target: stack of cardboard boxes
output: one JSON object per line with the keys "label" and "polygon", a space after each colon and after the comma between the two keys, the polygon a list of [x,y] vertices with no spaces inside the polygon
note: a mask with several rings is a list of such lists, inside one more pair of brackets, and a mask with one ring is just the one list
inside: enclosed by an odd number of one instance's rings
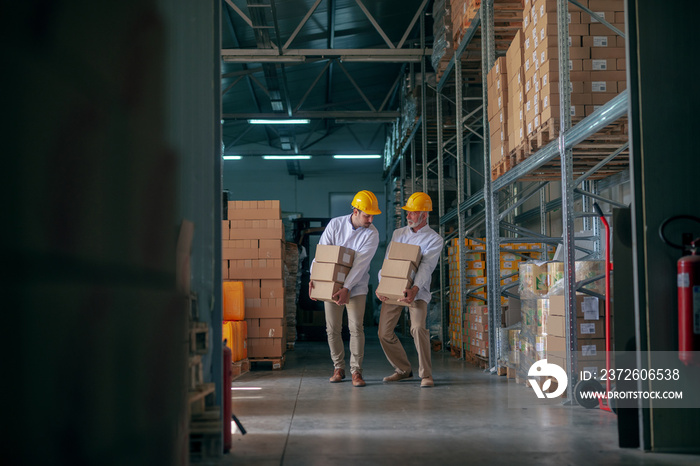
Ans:
{"label": "stack of cardboard boxes", "polygon": [[436,73],[437,80],[440,79],[454,53],[452,23],[451,12],[452,14],[451,4],[451,0],[436,0],[433,4],[433,52],[431,58],[431,63]]}
{"label": "stack of cardboard boxes", "polygon": [[391,242],[389,245],[386,258],[383,263],[380,276],[381,276],[377,289],[377,294],[390,298],[386,302],[393,304],[406,305],[397,300],[404,298],[404,291],[413,286],[413,281],[422,256],[420,246],[403,243]]}
{"label": "stack of cardboard boxes", "polygon": [[[577,363],[576,372],[586,371],[594,378],[600,374],[600,370],[605,368],[605,337],[604,302],[596,297],[578,294],[576,298]],[[566,337],[568,330],[565,315],[566,310],[564,296],[552,296],[549,300],[549,315],[546,327],[546,350],[548,362],[557,364],[566,369]]]}
{"label": "stack of cardboard boxes", "polygon": [[507,61],[506,57],[501,57],[496,60],[494,65],[487,75],[488,114],[490,137],[491,159],[491,167],[492,171],[497,168],[509,153],[509,139],[508,116],[509,114]]}
{"label": "stack of cardboard boxes", "polygon": [[284,355],[286,348],[285,292],[284,283],[284,234],[279,201],[230,201],[228,205],[228,219],[223,221],[223,245],[222,252],[224,281],[231,280],[243,282],[245,301],[245,312],[248,334],[247,349],[249,358],[278,358]]}
{"label": "stack of cardboard boxes", "polygon": [[[626,87],[624,38],[617,38],[612,31],[575,6],[569,4],[568,27],[569,58],[571,109],[572,120],[576,121],[593,112],[597,106],[603,105]],[[560,115],[557,11],[556,0],[526,0],[523,21],[523,41],[525,108],[526,133],[531,136],[541,126],[553,120],[554,128],[558,128],[558,120]],[[623,0],[589,0],[580,2],[621,30],[624,30]]]}
{"label": "stack of cardboard boxes", "polygon": [[332,296],[341,289],[352,266],[354,259],[354,250],[340,246],[328,245],[319,245],[316,247],[315,260],[312,267],[310,279],[313,281],[314,287],[311,292],[310,297],[319,301],[334,302]]}
{"label": "stack of cardboard boxes", "polygon": [[451,14],[454,49],[457,50],[467,30],[468,30],[479,11],[481,0],[451,0]]}
{"label": "stack of cardboard boxes", "polygon": [[508,143],[509,152],[512,153],[526,141],[525,108],[525,97],[523,92],[524,86],[523,51],[523,35],[522,31],[518,30],[506,54],[507,89],[509,102],[507,115]]}

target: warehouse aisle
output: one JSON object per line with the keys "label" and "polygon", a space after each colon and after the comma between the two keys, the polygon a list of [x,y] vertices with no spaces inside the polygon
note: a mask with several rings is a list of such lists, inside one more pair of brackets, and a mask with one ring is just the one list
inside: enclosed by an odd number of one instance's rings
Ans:
{"label": "warehouse aisle", "polygon": [[[531,389],[516,384],[513,380],[491,375],[446,353],[433,353],[435,387],[420,389],[418,378],[391,384],[382,383],[382,378],[393,373],[383,354],[376,335],[376,328],[368,328],[364,368],[365,388],[352,387],[349,377],[343,383],[329,384],[328,379],[332,373],[327,344],[323,342],[297,342],[295,350],[288,352],[285,369],[273,371],[265,366],[257,368],[235,380],[233,384],[233,410],[247,431],[247,435],[234,434],[232,451],[218,464],[303,466],[316,465],[388,465],[549,464],[559,466],[569,464],[698,464],[698,456],[649,454],[634,450],[622,450],[617,447],[617,428],[614,415],[598,410],[561,407],[508,408],[509,388],[517,392]],[[411,361],[417,361],[411,341],[404,341]]]}

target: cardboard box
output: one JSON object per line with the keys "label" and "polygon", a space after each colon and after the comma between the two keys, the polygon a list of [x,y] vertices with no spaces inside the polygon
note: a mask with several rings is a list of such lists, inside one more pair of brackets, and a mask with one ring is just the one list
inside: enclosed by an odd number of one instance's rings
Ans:
{"label": "cardboard box", "polygon": [[249,219],[280,219],[281,217],[280,200],[275,200],[273,201],[228,201],[228,220]]}
{"label": "cardboard box", "polygon": [[[578,318],[586,320],[597,320],[604,315],[604,301],[594,297],[581,294],[577,294],[575,299],[576,313]],[[556,295],[554,296],[550,296],[549,316],[556,315],[565,316],[565,300],[563,295]],[[598,315],[598,319],[594,318]]]}
{"label": "cardboard box", "polygon": [[[624,0],[588,0],[588,8],[595,12],[602,10],[610,10],[619,12],[624,11]],[[612,18],[606,20],[611,21]]]}
{"label": "cardboard box", "polygon": [[609,47],[618,47],[617,37],[610,31],[610,35],[596,35],[584,36],[582,39],[582,45],[592,48]]}
{"label": "cardboard box", "polygon": [[590,321],[585,321],[577,320],[577,338],[605,338],[605,329],[604,320]]}
{"label": "cardboard box", "polygon": [[259,298],[285,298],[284,280],[263,279],[259,281]]}
{"label": "cardboard box", "polygon": [[248,346],[248,358],[275,358],[282,357],[286,349],[286,343],[283,344],[283,338],[251,338],[249,337],[247,342]]}
{"label": "cardboard box", "polygon": [[387,255],[387,259],[406,260],[413,262],[417,266],[420,264],[421,254],[420,246],[396,242],[391,241],[389,245]]}
{"label": "cardboard box", "polygon": [[319,245],[316,246],[315,261],[318,262],[334,263],[346,266],[347,267],[351,267],[354,259],[355,252],[351,249],[340,246],[326,245]]}
{"label": "cardboard box", "polygon": [[284,241],[276,239],[260,239],[258,249],[258,258],[263,259],[284,259]]}
{"label": "cardboard box", "polygon": [[266,298],[245,298],[245,313],[247,318],[280,318],[284,317],[284,298],[274,298],[270,299]]}
{"label": "cardboard box", "polygon": [[413,284],[412,280],[406,278],[382,277],[377,287],[376,294],[390,298],[386,301],[391,304],[408,305],[397,301],[405,297],[404,291],[412,286]]}
{"label": "cardboard box", "polygon": [[228,279],[229,261],[227,260],[223,260],[222,263],[222,279]]}
{"label": "cardboard box", "polygon": [[[586,92],[597,93],[606,93],[617,94],[617,81],[592,80],[591,82],[585,84],[584,88]],[[589,103],[593,103],[592,101]]]}
{"label": "cardboard box", "polygon": [[284,228],[281,220],[230,220],[229,239],[284,239]]}
{"label": "cardboard box", "polygon": [[336,282],[342,284],[345,280],[351,268],[346,266],[334,263],[318,262],[313,263],[310,279],[316,281]]}
{"label": "cardboard box", "polygon": [[263,278],[268,279],[283,279],[283,274],[282,261],[279,259],[246,259],[242,260],[229,260],[229,278],[238,280],[243,279],[259,279]]}
{"label": "cardboard box", "polygon": [[591,360],[599,360],[605,356],[605,339],[599,339],[577,338],[577,346],[580,353],[578,356],[580,361]]}
{"label": "cardboard box", "polygon": [[414,280],[417,269],[416,265],[413,262],[405,260],[385,259],[382,266],[381,273],[382,277],[406,278],[412,281]]}
{"label": "cardboard box", "polygon": [[[589,29],[589,35],[594,36],[603,36],[613,34],[613,31],[605,25],[601,23],[592,23],[588,25],[584,24],[581,26],[587,26]],[[625,24],[616,22],[611,24],[621,31],[625,32]]]}
{"label": "cardboard box", "polygon": [[342,284],[337,282],[325,281],[314,281],[314,286],[309,297],[321,301],[330,302],[334,301],[332,297],[337,292],[342,288]]}
{"label": "cardboard box", "polygon": [[222,243],[222,259],[258,259],[258,246],[259,244],[257,239],[246,239],[244,240],[224,240]]}
{"label": "cardboard box", "polygon": [[242,281],[244,285],[244,296],[247,298],[261,298],[260,290],[260,286],[261,280],[257,279],[243,279]]}
{"label": "cardboard box", "polygon": [[263,318],[257,319],[258,329],[258,333],[259,337],[266,338],[281,338],[286,332],[286,319],[282,318]]}
{"label": "cardboard box", "polygon": [[547,317],[546,324],[546,328],[542,330],[549,336],[553,336],[563,338],[565,338],[568,332],[565,317],[558,315],[551,315],[551,314]]}
{"label": "cardboard box", "polygon": [[626,58],[626,51],[624,47],[607,47],[603,48],[602,47],[598,48],[594,48],[590,49],[590,57],[593,59]]}
{"label": "cardboard box", "polygon": [[548,355],[551,351],[551,353],[556,354],[565,355],[567,350],[566,342],[566,338],[547,334],[546,339],[546,348]]}

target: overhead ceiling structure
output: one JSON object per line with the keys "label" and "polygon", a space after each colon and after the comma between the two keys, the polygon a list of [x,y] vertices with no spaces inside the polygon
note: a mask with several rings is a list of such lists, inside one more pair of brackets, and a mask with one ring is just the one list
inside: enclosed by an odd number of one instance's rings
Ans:
{"label": "overhead ceiling structure", "polygon": [[[429,71],[432,37],[426,37],[426,31],[432,31],[432,24],[425,21],[429,0],[224,0],[222,24],[222,114],[224,155],[254,156],[271,155],[309,155],[313,158],[344,154],[363,155],[382,154],[389,124],[400,116],[400,91],[409,69],[420,69],[421,60],[426,60]],[[288,161],[289,174],[301,175],[298,162]],[[250,124],[251,119],[272,120],[261,124]],[[289,119],[304,120],[299,124],[290,124]],[[374,158],[377,167],[381,170],[381,160]]]}

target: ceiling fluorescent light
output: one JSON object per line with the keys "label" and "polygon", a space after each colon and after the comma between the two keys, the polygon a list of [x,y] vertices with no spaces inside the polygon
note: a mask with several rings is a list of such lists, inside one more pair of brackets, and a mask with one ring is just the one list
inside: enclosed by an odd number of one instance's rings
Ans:
{"label": "ceiling fluorescent light", "polygon": [[309,155],[262,155],[263,159],[268,160],[306,160],[311,158],[311,156]]}
{"label": "ceiling fluorescent light", "polygon": [[281,124],[279,125],[288,124],[309,124],[310,120],[308,119],[248,119],[248,124]]}
{"label": "ceiling fluorescent light", "polygon": [[382,156],[378,154],[357,154],[353,155],[349,154],[350,155],[333,155],[333,158],[338,159],[374,159],[381,158]]}
{"label": "ceiling fluorescent light", "polygon": [[224,155],[223,158],[223,160],[240,160],[243,158],[239,155]]}

